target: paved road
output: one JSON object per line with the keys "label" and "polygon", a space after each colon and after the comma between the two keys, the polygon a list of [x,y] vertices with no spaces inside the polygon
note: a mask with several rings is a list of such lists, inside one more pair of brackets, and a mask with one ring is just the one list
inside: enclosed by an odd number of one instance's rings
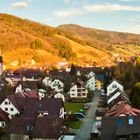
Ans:
{"label": "paved road", "polygon": [[89,140],[90,138],[90,134],[92,130],[94,122],[95,122],[95,114],[96,110],[98,107],[98,103],[100,99],[99,94],[95,93],[95,95],[93,99],[93,103],[92,107],[88,110],[86,117],[87,116],[83,121],[82,125],[79,131],[75,137],[74,140]]}

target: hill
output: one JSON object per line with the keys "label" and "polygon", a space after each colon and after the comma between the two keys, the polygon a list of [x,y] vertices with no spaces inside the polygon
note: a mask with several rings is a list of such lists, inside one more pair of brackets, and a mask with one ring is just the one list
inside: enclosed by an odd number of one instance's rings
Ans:
{"label": "hill", "polygon": [[0,14],[0,48],[2,52],[3,57],[6,68],[32,67],[36,68],[41,67],[55,67],[59,62],[66,61],[70,63],[75,63],[75,64],[84,66],[89,65],[98,65],[102,66],[109,65],[114,65],[114,54],[118,54],[120,57],[124,58],[137,55],[140,50],[140,35],[131,34],[105,31],[93,29],[82,27],[78,25],[63,25],[56,28],[31,21],[26,19],[22,19],[11,15],[4,14]]}

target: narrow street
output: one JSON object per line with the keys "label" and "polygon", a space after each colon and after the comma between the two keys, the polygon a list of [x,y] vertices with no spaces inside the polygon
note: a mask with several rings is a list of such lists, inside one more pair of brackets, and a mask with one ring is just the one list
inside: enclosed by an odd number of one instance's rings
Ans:
{"label": "narrow street", "polygon": [[93,99],[93,103],[92,107],[88,110],[86,117],[88,118],[83,119],[83,122],[81,127],[79,131],[78,130],[78,134],[75,136],[74,140],[89,140],[90,138],[90,134],[92,130],[94,122],[95,122],[95,114],[96,110],[98,107],[98,103],[100,99],[100,97],[99,93],[95,93],[95,95]]}

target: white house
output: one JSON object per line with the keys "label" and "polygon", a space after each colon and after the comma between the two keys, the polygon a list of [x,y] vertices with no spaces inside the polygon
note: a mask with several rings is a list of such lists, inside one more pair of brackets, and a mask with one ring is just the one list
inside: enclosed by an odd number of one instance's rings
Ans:
{"label": "white house", "polygon": [[107,96],[108,96],[112,93],[117,89],[119,88],[122,92],[123,90],[123,86],[115,80],[114,81],[110,83],[107,87]]}
{"label": "white house", "polygon": [[22,85],[20,83],[16,88],[15,93],[19,93],[23,92]]}
{"label": "white house", "polygon": [[92,71],[90,71],[87,76],[87,78],[95,77],[95,73]]}
{"label": "white house", "polygon": [[62,102],[65,102],[65,98],[63,94],[61,93],[56,93],[54,96],[54,98],[60,98],[64,101]]}
{"label": "white house", "polygon": [[40,98],[44,98],[45,96],[45,94],[47,91],[43,89],[39,89],[38,92],[39,99]]}
{"label": "white house", "polygon": [[116,90],[109,96],[108,97],[107,103],[109,104],[110,103],[115,99],[122,94],[122,91],[118,89]]}
{"label": "white house", "polygon": [[96,81],[95,83],[96,79],[95,81],[95,76],[90,77],[87,81],[86,86],[90,91],[95,91]]}
{"label": "white house", "polygon": [[47,87],[50,86],[51,86],[52,80],[50,77],[47,76],[42,80],[42,84]]}
{"label": "white house", "polygon": [[69,89],[71,90],[67,93],[70,95],[70,98],[87,98],[88,91],[84,85],[85,84],[80,83],[82,82],[77,82],[77,84],[76,84]]}
{"label": "white house", "polygon": [[59,79],[55,79],[51,84],[50,87],[54,90],[58,92],[63,91],[64,85]]}
{"label": "white house", "polygon": [[18,107],[14,107],[16,106],[7,98],[0,104],[0,108],[4,111],[6,112],[11,116],[13,116],[17,114],[20,114],[19,110],[16,108]]}

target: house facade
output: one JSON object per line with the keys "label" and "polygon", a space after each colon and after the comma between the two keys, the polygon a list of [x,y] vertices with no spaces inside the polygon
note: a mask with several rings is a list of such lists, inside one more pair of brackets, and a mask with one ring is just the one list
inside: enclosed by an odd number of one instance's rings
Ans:
{"label": "house facade", "polygon": [[91,71],[87,74],[87,78],[95,77],[95,73],[92,71]]}
{"label": "house facade", "polygon": [[47,87],[51,86],[52,80],[51,78],[47,76],[48,77],[46,77],[42,80],[42,84]]}
{"label": "house facade", "polygon": [[84,85],[79,82],[78,83],[71,87],[69,93],[68,93],[70,96],[70,98],[87,98],[88,92],[88,91]]}
{"label": "house facade", "polygon": [[55,79],[51,84],[50,87],[54,90],[58,92],[63,91],[64,85],[59,79]]}
{"label": "house facade", "polygon": [[9,115],[13,116],[17,114],[20,114],[19,110],[15,107],[15,105],[7,98],[0,104],[0,108],[4,111],[8,113]]}
{"label": "house facade", "polygon": [[56,93],[54,96],[54,98],[60,98],[64,101],[62,102],[65,102],[65,98],[63,94],[61,93]]}
{"label": "house facade", "polygon": [[96,84],[95,86],[96,83],[95,80],[96,82],[95,77],[96,76],[94,76],[90,77],[87,81],[86,86],[90,91],[95,91]]}
{"label": "house facade", "polygon": [[119,88],[122,92],[123,90],[123,86],[115,80],[114,81],[110,83],[107,87],[107,96],[108,96],[114,92],[115,90]]}

